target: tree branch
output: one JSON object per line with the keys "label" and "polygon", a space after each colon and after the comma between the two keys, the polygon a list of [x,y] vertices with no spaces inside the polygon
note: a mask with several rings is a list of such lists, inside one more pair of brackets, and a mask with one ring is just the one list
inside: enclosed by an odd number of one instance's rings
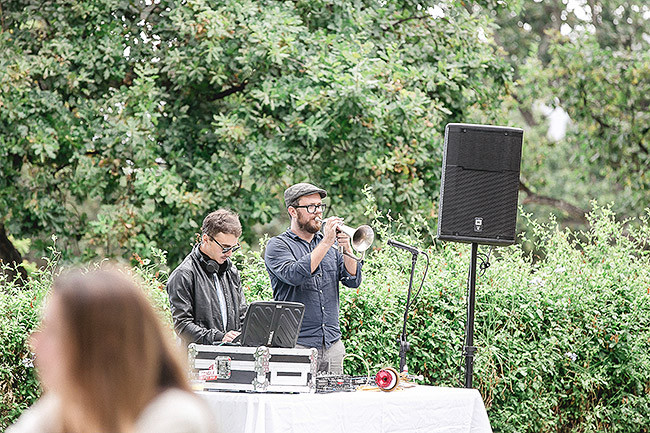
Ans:
{"label": "tree branch", "polygon": [[466,1],[461,0],[460,4],[461,4],[470,15],[473,13],[472,8],[472,6]]}
{"label": "tree branch", "polygon": [[238,85],[233,86],[228,89],[222,91],[215,94],[208,98],[209,101],[212,102],[217,100],[222,99],[234,93],[241,91],[243,91],[248,83],[248,79],[242,83]]}
{"label": "tree branch", "polygon": [[569,203],[563,200],[541,195],[535,193],[526,185],[520,181],[519,184],[519,190],[525,193],[526,197],[522,202],[522,204],[531,204],[531,203],[551,206],[557,209],[559,209],[569,214],[573,220],[583,223],[587,222],[586,215],[587,211]]}
{"label": "tree branch", "polygon": [[414,16],[401,19],[391,25],[394,28],[403,23],[412,20],[419,20],[428,18],[430,17],[426,15],[424,16]]}
{"label": "tree branch", "polygon": [[146,7],[140,11],[140,20],[144,20],[146,22],[149,16],[152,12],[157,6],[156,4],[152,2],[152,4]]}
{"label": "tree branch", "polygon": [[644,138],[650,131],[650,127],[646,127],[639,132],[641,132],[638,143],[639,146],[647,156],[650,152],[648,148],[644,143]]}
{"label": "tree branch", "polygon": [[511,91],[510,94],[517,103],[517,107],[520,113],[526,122],[529,126],[533,127],[538,125],[538,123],[535,119],[532,112],[528,108],[524,108],[522,102],[516,93]]}
{"label": "tree branch", "polygon": [[590,8],[592,17],[592,23],[596,31],[596,35],[600,35],[603,31],[601,21],[602,20],[600,15],[597,11],[596,7],[595,0],[588,0],[588,4]]}

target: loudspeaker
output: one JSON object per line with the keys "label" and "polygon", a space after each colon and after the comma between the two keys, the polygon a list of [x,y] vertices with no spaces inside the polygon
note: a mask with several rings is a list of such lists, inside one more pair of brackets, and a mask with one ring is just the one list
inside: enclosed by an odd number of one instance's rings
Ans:
{"label": "loudspeaker", "polygon": [[450,123],[445,128],[443,163],[439,207],[438,238],[442,240],[497,245],[509,245],[515,243],[516,222],[523,129],[497,126]]}

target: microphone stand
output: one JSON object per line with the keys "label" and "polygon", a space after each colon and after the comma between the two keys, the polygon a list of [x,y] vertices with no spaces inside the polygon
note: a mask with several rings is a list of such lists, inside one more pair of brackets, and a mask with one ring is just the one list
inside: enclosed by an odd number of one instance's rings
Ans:
{"label": "microphone stand", "polygon": [[412,286],[414,275],[418,254],[417,252],[412,252],[412,263],[409,284],[408,288],[406,306],[404,316],[403,327],[402,332],[400,338],[400,350],[399,354],[400,358],[400,372],[404,372],[406,365],[406,352],[410,350],[410,346],[407,341],[406,334],[406,326],[407,318],[410,306],[410,301],[412,289]]}

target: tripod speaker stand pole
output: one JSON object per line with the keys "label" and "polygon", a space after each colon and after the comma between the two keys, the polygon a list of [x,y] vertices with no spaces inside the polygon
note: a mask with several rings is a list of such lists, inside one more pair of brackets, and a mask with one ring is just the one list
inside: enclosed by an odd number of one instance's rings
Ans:
{"label": "tripod speaker stand pole", "polygon": [[472,243],[470,266],[469,272],[468,285],[467,318],[465,332],[465,344],[463,348],[463,354],[465,358],[465,388],[472,388],[472,381],[474,357],[477,348],[473,344],[474,322],[474,317],[476,292],[475,288],[476,284],[476,269],[478,250],[478,243]]}

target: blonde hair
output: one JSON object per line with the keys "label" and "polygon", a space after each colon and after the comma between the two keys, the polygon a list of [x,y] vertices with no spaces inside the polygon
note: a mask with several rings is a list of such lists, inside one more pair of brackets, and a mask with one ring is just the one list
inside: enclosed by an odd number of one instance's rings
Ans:
{"label": "blonde hair", "polygon": [[76,409],[82,418],[104,431],[119,432],[130,431],[140,413],[150,401],[164,389],[173,387],[190,391],[183,366],[171,343],[171,334],[167,333],[139,285],[125,271],[112,267],[103,268],[86,272],[74,270],[56,279],[53,286],[53,295],[59,302],[66,341],[66,351],[69,382],[63,390],[57,390],[62,400],[64,429],[79,426],[78,416],[66,412],[66,407]]}

